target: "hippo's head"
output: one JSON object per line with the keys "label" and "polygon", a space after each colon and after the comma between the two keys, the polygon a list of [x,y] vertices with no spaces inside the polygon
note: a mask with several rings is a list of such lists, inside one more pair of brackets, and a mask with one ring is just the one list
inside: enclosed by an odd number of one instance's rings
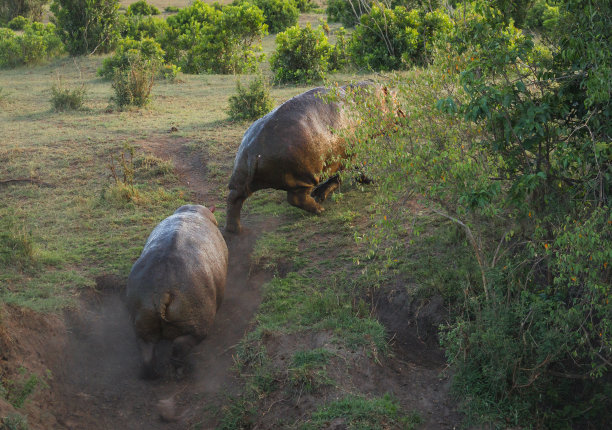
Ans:
{"label": "hippo's head", "polygon": [[214,204],[210,208],[200,205],[183,205],[174,212],[175,214],[182,213],[190,212],[194,213],[198,213],[207,218],[216,225],[219,225],[213,213],[216,208]]}

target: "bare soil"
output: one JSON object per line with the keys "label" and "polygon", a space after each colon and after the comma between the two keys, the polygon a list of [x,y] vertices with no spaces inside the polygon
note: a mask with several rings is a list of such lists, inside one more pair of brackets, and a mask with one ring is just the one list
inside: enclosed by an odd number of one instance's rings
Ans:
{"label": "bare soil", "polygon": [[[250,328],[252,318],[261,301],[260,288],[272,275],[250,264],[249,257],[258,235],[275,227],[273,220],[249,220],[247,232],[239,236],[226,236],[230,258],[226,295],[209,336],[193,350],[189,357],[190,371],[181,377],[169,371],[160,379],[152,381],[140,379],[140,358],[136,341],[123,300],[125,279],[114,276],[101,276],[96,281],[96,289],[82,293],[79,307],[67,312],[64,318],[6,306],[0,309],[0,376],[3,381],[17,380],[22,366],[41,376],[49,369],[52,375],[47,378],[48,389],[37,389],[19,413],[27,416],[30,429],[161,429],[214,428],[219,419],[219,411],[229,395],[241,392],[242,384],[232,366],[236,345]],[[444,310],[438,300],[417,304],[398,293],[374,298],[379,317],[394,335],[394,355],[376,363],[362,352],[338,351],[328,370],[330,376],[344,381],[341,388],[348,391],[359,386],[361,392],[377,395],[392,392],[406,410],[417,410],[424,420],[421,429],[454,429],[461,420],[449,396],[449,378],[441,375],[446,365],[430,326],[439,322]],[[192,191],[195,202],[206,204],[218,195],[208,189],[202,155],[188,150],[184,140],[161,137],[148,145],[160,157],[173,160],[180,178]],[[316,397],[305,395],[294,396],[279,391],[268,398],[254,426],[259,429],[274,429],[280,420],[305,419],[322,398],[333,394],[324,390]],[[265,340],[267,350],[273,362],[280,364],[297,350],[324,347],[334,350],[326,333],[313,333],[307,336],[272,335]],[[4,417],[16,410],[8,403],[0,400],[0,416]],[[339,421],[333,428],[346,428]]]}

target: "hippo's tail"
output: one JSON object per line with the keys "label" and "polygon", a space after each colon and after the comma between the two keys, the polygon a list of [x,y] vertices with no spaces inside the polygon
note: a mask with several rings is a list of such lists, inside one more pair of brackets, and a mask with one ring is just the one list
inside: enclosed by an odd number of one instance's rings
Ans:
{"label": "hippo's tail", "polygon": [[166,322],[170,322],[169,317],[169,307],[172,303],[174,299],[174,298],[173,294],[169,292],[165,292],[162,297],[160,301],[160,315],[162,320]]}

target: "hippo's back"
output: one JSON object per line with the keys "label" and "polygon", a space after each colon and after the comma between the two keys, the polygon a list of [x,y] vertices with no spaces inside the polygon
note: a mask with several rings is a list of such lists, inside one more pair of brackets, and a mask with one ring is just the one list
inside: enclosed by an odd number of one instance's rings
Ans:
{"label": "hippo's back", "polygon": [[155,342],[162,338],[172,339],[189,333],[200,339],[206,335],[223,297],[226,279],[228,254],[225,242],[218,229],[212,213],[203,206],[190,205],[181,207],[171,216],[162,221],[151,233],[141,255],[132,268],[128,281],[126,296],[128,308],[132,317],[137,334],[146,341]]}

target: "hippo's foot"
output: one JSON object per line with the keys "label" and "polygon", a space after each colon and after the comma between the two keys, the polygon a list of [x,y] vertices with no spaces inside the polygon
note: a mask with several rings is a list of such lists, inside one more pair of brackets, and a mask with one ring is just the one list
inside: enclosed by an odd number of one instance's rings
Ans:
{"label": "hippo's foot", "polygon": [[316,202],[314,198],[310,194],[312,189],[308,188],[304,188],[297,191],[287,191],[287,200],[291,205],[295,206],[304,210],[318,215],[322,213],[325,209]]}
{"label": "hippo's foot", "polygon": [[339,188],[340,184],[340,180],[339,175],[334,175],[326,181],[318,186],[312,191],[311,196],[318,202],[324,202],[328,197],[332,193]]}

